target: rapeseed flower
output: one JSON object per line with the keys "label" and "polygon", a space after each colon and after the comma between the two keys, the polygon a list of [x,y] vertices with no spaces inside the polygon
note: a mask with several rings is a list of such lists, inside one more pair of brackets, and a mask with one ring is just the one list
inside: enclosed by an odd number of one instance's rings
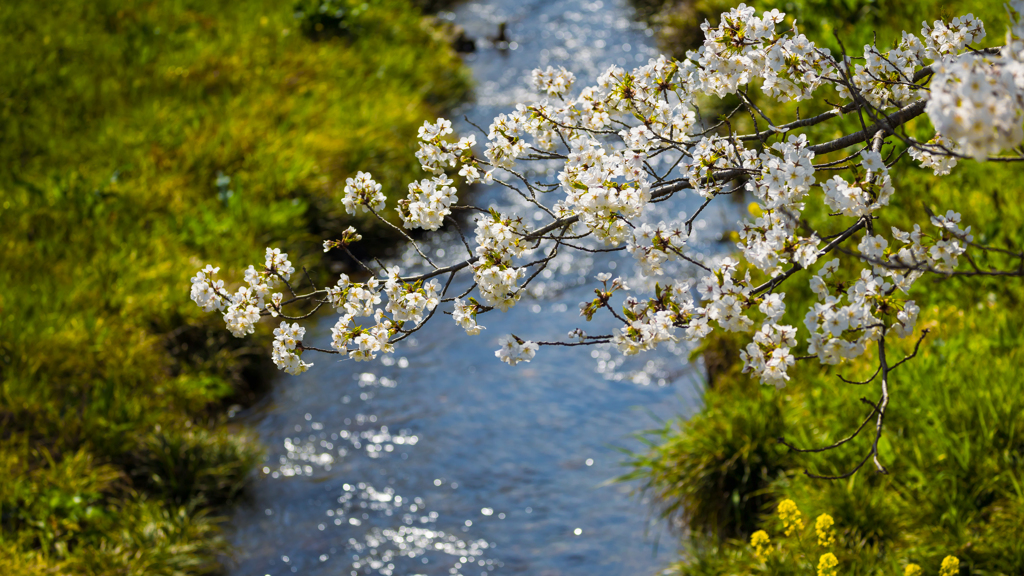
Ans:
{"label": "rapeseed flower", "polygon": [[833,530],[834,520],[829,514],[821,514],[816,521],[815,528],[818,539],[819,546],[826,547],[831,546],[835,540]]}
{"label": "rapeseed flower", "polygon": [[948,556],[942,560],[940,568],[939,576],[956,576],[959,572],[959,559],[954,556]]}
{"label": "rapeseed flower", "polygon": [[755,556],[762,561],[766,561],[770,555],[772,549],[770,545],[770,539],[767,533],[763,530],[760,530],[753,533],[751,537],[751,544],[755,550]]}
{"label": "rapeseed flower", "polygon": [[795,502],[790,499],[786,499],[779,504],[778,509],[779,518],[784,522],[785,535],[788,537],[792,535],[794,531],[803,529],[804,525],[802,520],[802,516]]}
{"label": "rapeseed flower", "polygon": [[822,555],[819,560],[817,571],[818,576],[836,576],[837,572],[836,568],[838,565],[838,561],[836,557],[833,553],[829,552]]}

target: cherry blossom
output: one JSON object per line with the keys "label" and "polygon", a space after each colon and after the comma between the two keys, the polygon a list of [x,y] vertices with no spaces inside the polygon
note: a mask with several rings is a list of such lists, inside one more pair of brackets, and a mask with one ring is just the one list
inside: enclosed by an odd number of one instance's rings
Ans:
{"label": "cherry blossom", "polygon": [[[743,370],[764,384],[784,387],[796,362],[810,360],[833,366],[916,333],[920,308],[912,296],[922,276],[963,274],[968,250],[984,250],[956,210],[945,210],[904,230],[890,225],[889,204],[909,191],[897,190],[892,177],[905,154],[938,177],[950,174],[963,159],[1021,161],[1014,149],[1024,141],[1024,0],[1012,0],[1007,7],[1009,30],[1002,45],[985,47],[986,26],[971,14],[927,24],[887,47],[867,45],[855,54],[834,55],[809,39],[778,10],[759,13],[743,3],[723,14],[717,25],[703,24],[704,43],[681,61],[661,56],[634,68],[610,66],[586,86],[565,68],[536,69],[528,80],[537,95],[498,115],[481,133],[456,136],[451,122],[442,118],[419,127],[417,158],[424,172],[395,203],[402,226],[385,219],[388,193],[365,171],[347,179],[341,200],[348,215],[371,214],[402,234],[420,259],[406,269],[371,261],[302,293],[287,254],[268,247],[263,265],[219,277],[220,269],[208,264],[191,278],[190,296],[205,312],[222,312],[228,331],[239,337],[254,333],[262,316],[283,317],[272,347],[275,364],[293,374],[311,366],[302,361],[304,329],[296,322],[324,306],[336,312],[329,351],[360,362],[393,352],[397,343],[424,327],[440,310],[470,335],[482,334],[481,315],[513,308],[559,251],[624,251],[631,259],[635,281],[598,273],[592,299],[580,303],[582,322],[603,314],[616,325],[612,332],[595,337],[575,326],[566,341],[541,343],[501,334],[495,357],[511,365],[531,361],[541,345],[609,345],[626,355],[640,354],[668,343],[696,343],[718,330],[741,334]],[[703,239],[693,219],[720,196],[742,197],[751,215],[736,223],[732,255],[699,254]],[[405,230],[440,230],[458,232],[467,251],[463,259],[445,266],[436,265]],[[455,178],[466,184],[499,184],[524,202],[515,208],[459,206]],[[781,102],[841,100],[817,116],[773,120],[754,104],[754,91]],[[816,142],[810,128],[853,113],[862,121],[855,130]],[[807,310],[791,310],[783,286],[806,282],[817,299]],[[658,203],[690,192],[699,204],[696,214],[672,217]],[[740,107],[718,120],[701,117],[701,107],[724,97],[740,100]],[[346,247],[362,237],[351,227],[338,240],[324,240],[324,251]],[[918,117],[928,131],[920,142],[907,135],[906,124]],[[302,301],[314,310],[289,311]]]}

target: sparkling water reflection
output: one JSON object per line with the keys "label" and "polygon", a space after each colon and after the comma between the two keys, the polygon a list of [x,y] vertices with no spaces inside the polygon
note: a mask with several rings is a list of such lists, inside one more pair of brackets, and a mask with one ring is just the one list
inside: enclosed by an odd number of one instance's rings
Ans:
{"label": "sparkling water reflection", "polygon": [[[495,360],[496,339],[511,332],[534,340],[560,340],[570,327],[580,326],[592,333],[606,333],[613,326],[597,318],[589,325],[579,318],[578,304],[593,294],[584,282],[598,272],[611,271],[641,286],[628,259],[617,254],[561,254],[511,313],[481,316],[486,329],[482,336],[470,338],[448,318],[438,317],[429,330],[399,345],[398,355],[370,364],[316,357],[314,368],[300,377],[282,378],[266,402],[239,416],[258,431],[269,449],[249,505],[243,505],[232,520],[236,575],[477,575],[525,573],[551,576],[649,574],[668,561],[676,545],[644,501],[630,493],[635,487],[607,482],[623,472],[618,446],[637,446],[630,434],[696,407],[699,386],[685,346],[665,346],[650,355],[624,359],[608,347],[542,349],[533,363],[512,368]],[[654,55],[649,32],[632,22],[623,0],[534,0],[511,3],[493,0],[465,3],[455,12],[441,15],[465,27],[472,37],[494,35],[499,22],[507,22],[512,42],[504,53],[485,43],[469,59],[478,85],[474,102],[453,114],[483,125],[528,94],[525,78],[537,66],[564,65],[586,83],[611,63],[633,68]],[[696,224],[708,252],[715,251],[727,215],[709,210]],[[456,234],[434,236],[427,249],[440,260],[456,261],[466,254]],[[658,213],[682,218],[696,208],[696,199],[680,196],[659,206]],[[513,198],[490,193],[489,199],[531,219],[532,212]],[[320,345],[329,345],[329,318],[306,334]],[[469,123],[460,122],[460,132],[474,130]]]}

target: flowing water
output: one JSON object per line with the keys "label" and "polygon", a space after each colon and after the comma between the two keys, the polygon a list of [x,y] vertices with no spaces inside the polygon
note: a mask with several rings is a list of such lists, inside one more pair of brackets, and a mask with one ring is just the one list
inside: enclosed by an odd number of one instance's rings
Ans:
{"label": "flowing water", "polygon": [[[497,339],[510,332],[531,340],[564,340],[567,330],[580,325],[590,333],[608,333],[613,325],[598,318],[589,324],[579,317],[579,303],[592,297],[592,276],[608,270],[641,284],[623,254],[561,255],[510,314],[495,312],[478,318],[487,329],[478,337],[467,337],[448,316],[437,315],[428,328],[399,345],[395,355],[367,364],[314,355],[315,367],[300,377],[281,376],[267,400],[237,417],[259,433],[269,452],[247,504],[243,504],[232,520],[236,575],[468,575],[506,574],[608,576],[652,574],[674,557],[676,541],[631,484],[608,482],[626,471],[621,447],[640,448],[632,433],[659,425],[659,420],[693,412],[699,401],[698,369],[688,366],[685,346],[666,346],[651,354],[625,360],[609,347],[542,348],[533,362],[510,368],[493,357]],[[452,115],[482,125],[529,94],[525,79],[536,66],[563,65],[576,73],[579,83],[590,82],[610,63],[632,68],[654,56],[650,33],[632,21],[629,9],[620,0],[534,0],[514,2],[487,1],[463,3],[454,13],[443,13],[477,39],[495,35],[499,22],[507,22],[511,44],[504,52],[485,42],[467,59],[478,85],[474,101]],[[437,260],[452,261],[465,257],[459,237],[437,235],[427,248]],[[708,251],[715,251],[726,214],[708,211],[697,224]],[[693,195],[658,204],[658,217],[684,217],[699,204]],[[531,219],[530,209],[492,191],[482,196]],[[306,335],[318,345],[327,345],[332,318],[325,318]],[[460,133],[474,130],[465,120],[459,122]]]}

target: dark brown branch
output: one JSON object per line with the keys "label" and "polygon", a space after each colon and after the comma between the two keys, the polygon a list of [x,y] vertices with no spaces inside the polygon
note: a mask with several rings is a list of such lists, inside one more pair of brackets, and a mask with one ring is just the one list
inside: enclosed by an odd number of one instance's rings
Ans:
{"label": "dark brown branch", "polygon": [[[818,258],[827,254],[855,233],[866,226],[867,218],[861,218],[857,222],[819,251]],[[753,289],[749,295],[756,296],[767,290],[772,290],[782,282],[804,267],[797,263],[784,273],[768,281]]]}
{"label": "dark brown branch", "polygon": [[778,441],[794,452],[803,453],[818,453],[828,451],[836,448],[856,438],[876,413],[877,411],[877,406],[866,399],[861,400],[871,405],[872,409],[862,422],[858,428],[850,435],[828,446],[812,449],[800,449],[787,442],[784,438],[780,437]]}
{"label": "dark brown branch", "polygon": [[912,353],[889,368],[889,372],[893,371],[901,365],[906,362],[916,357],[918,353],[919,348],[922,342],[927,335],[931,331],[928,329],[923,329],[921,335],[915,345],[914,349]]}

